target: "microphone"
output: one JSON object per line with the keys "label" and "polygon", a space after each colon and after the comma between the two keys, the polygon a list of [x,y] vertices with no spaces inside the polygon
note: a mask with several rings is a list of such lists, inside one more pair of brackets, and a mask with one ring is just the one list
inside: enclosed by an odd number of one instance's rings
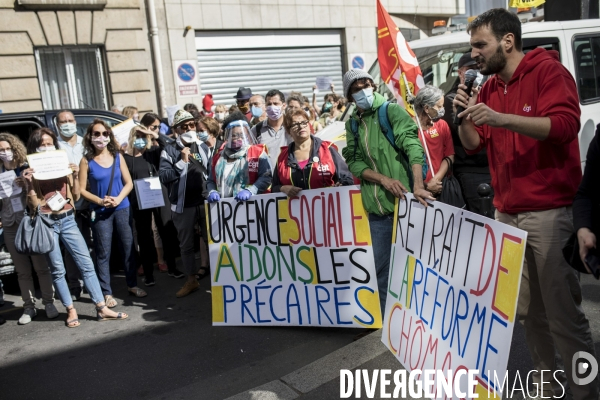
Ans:
{"label": "microphone", "polygon": [[[477,70],[468,70],[465,74],[465,85],[467,86],[466,93],[470,96],[474,84],[477,78]],[[455,125],[460,126],[462,122],[462,118],[458,118],[458,114],[462,113],[465,109],[464,107],[458,105],[456,114],[453,121]]]}

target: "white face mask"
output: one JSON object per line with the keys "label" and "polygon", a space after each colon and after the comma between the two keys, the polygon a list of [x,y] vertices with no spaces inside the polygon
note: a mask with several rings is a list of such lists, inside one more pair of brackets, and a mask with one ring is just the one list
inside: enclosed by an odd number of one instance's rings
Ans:
{"label": "white face mask", "polygon": [[92,139],[92,143],[97,149],[101,149],[105,148],[108,144],[110,140],[110,138],[100,137]]}
{"label": "white face mask", "polygon": [[194,143],[198,140],[197,133],[194,131],[189,131],[180,135],[180,138],[188,144]]}
{"label": "white face mask", "polygon": [[42,152],[53,151],[57,149],[53,146],[45,146],[43,147],[39,147],[35,150],[37,150],[37,152]]}
{"label": "white face mask", "polygon": [[62,136],[69,138],[75,135],[77,131],[77,127],[75,123],[65,123],[61,125],[59,129]]}
{"label": "white face mask", "polygon": [[0,152],[0,160],[7,162],[11,162],[13,159],[14,158],[12,150],[5,150],[7,151]]}

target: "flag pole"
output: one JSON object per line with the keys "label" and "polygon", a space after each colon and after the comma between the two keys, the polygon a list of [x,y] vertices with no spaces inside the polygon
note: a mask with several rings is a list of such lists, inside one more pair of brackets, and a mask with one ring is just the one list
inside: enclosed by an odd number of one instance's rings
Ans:
{"label": "flag pole", "polygon": [[[420,121],[419,115],[415,115],[417,123],[422,139],[423,144],[427,158],[427,162],[431,171],[432,175],[432,178],[435,174],[435,172],[430,160],[431,160],[429,153],[427,144],[423,131]],[[402,76],[404,81],[406,91],[407,91],[411,98],[414,97],[411,91],[404,73],[401,73]]]}

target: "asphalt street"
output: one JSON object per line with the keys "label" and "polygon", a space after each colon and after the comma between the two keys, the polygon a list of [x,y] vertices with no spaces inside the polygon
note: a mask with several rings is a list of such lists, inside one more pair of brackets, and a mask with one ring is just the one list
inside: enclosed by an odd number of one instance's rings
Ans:
{"label": "asphalt street", "polygon": [[[74,329],[65,328],[65,309],[57,303],[61,315],[55,320],[47,320],[40,301],[37,316],[29,325],[19,326],[17,321],[22,312],[16,279],[3,279],[7,290],[6,303],[0,310],[0,314],[9,321],[0,327],[0,399],[223,399],[273,381],[281,381],[283,377],[345,347],[351,347],[354,339],[362,330],[346,329],[213,327],[211,323],[210,282],[204,279],[198,292],[179,300],[174,294],[183,282],[156,272],[157,285],[147,289],[150,295],[142,300],[127,296],[123,277],[115,276],[113,287],[120,305],[115,309],[131,314],[128,321],[97,322],[92,304],[87,295],[76,304],[82,325]],[[600,354],[600,283],[586,275],[582,280],[585,310],[592,327],[597,350]],[[531,366],[521,327],[517,325],[513,337],[509,362],[509,373],[526,375]],[[296,394],[301,399],[339,399],[339,376],[307,393]],[[363,369],[388,368],[392,369],[401,367],[389,352],[383,352],[357,367]],[[252,398],[262,400],[261,395]]]}

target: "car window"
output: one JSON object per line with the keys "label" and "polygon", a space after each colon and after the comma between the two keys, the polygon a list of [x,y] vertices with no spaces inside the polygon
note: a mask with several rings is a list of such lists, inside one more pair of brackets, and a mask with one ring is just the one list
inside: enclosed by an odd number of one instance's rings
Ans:
{"label": "car window", "polygon": [[581,104],[588,104],[600,101],[600,36],[576,36],[573,41],[573,46],[577,84],[580,101]]}
{"label": "car window", "polygon": [[[75,116],[77,124],[77,134],[83,137],[89,125],[96,119],[100,119],[104,121],[111,127],[120,123],[124,122],[107,116],[91,115],[83,115],[79,114]],[[56,117],[54,117],[53,121],[56,127]]]}
{"label": "car window", "polygon": [[536,37],[537,38],[523,38],[523,51],[526,55],[530,51],[536,48],[543,48],[547,50],[554,50],[559,52],[559,59],[562,59],[562,55],[560,53],[560,40],[556,37],[544,37],[540,38]]}
{"label": "car window", "polygon": [[0,121],[0,132],[7,132],[12,134],[18,136],[25,145],[26,145],[30,135],[33,131],[43,127],[43,124],[33,119],[29,120],[11,121]]}
{"label": "car window", "polygon": [[446,93],[449,92],[458,81],[458,62],[461,56],[466,52],[470,52],[471,48],[468,43],[463,43],[459,45],[452,45],[451,48],[443,49],[436,47],[417,49],[415,51],[424,78],[425,84],[437,86]]}

